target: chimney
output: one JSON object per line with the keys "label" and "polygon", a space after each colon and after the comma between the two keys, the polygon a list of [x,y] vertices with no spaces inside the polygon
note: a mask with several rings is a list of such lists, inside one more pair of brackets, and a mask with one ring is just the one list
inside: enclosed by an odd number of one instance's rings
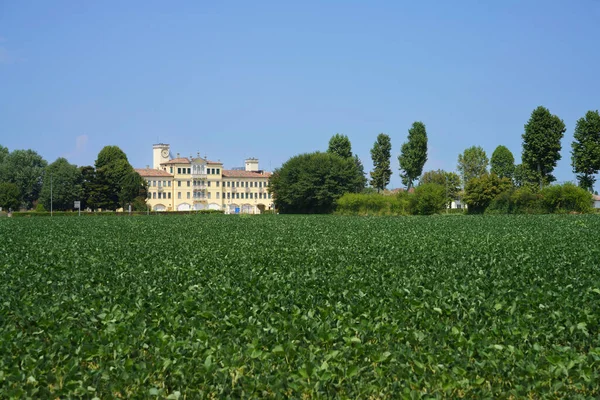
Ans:
{"label": "chimney", "polygon": [[180,153],[178,153],[180,152],[176,153],[176,158],[180,158]]}

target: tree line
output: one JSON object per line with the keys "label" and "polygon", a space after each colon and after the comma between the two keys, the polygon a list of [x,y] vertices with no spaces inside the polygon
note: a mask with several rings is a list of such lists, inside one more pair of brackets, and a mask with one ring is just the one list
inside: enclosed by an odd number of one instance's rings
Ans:
{"label": "tree line", "polygon": [[0,146],[0,206],[5,210],[34,209],[38,211],[47,211],[51,209],[59,211],[73,210],[75,201],[80,201],[82,209],[101,210],[115,210],[131,203],[134,209],[145,210],[145,200],[147,192],[146,183],[130,164],[125,153],[118,146],[106,146],[99,153],[93,166],[78,166],[69,163],[67,159],[60,157],[50,164],[33,150],[14,150],[10,152],[6,147]]}
{"label": "tree line", "polygon": [[[418,181],[418,186],[434,184],[444,186],[443,197],[446,205],[461,195],[473,211],[485,209],[497,195],[512,190],[521,189],[533,193],[540,193],[557,178],[552,174],[561,156],[561,144],[566,128],[563,121],[541,105],[533,110],[522,135],[522,162],[516,166],[513,154],[506,146],[500,145],[494,151],[490,160],[481,146],[471,146],[458,156],[457,172],[449,172],[441,170],[422,172],[427,159],[428,139],[425,123],[418,121],[413,123],[408,132],[407,139],[400,147],[398,158],[399,173],[407,192],[411,192]],[[330,212],[334,210],[337,200],[345,193],[355,193],[384,192],[392,176],[391,159],[392,147],[390,135],[379,133],[370,152],[373,164],[370,179],[366,179],[363,166],[357,155],[353,155],[349,138],[345,135],[337,134],[330,139],[327,151],[303,154],[293,157],[273,172],[271,187],[276,206],[283,212]],[[571,150],[571,162],[579,187],[591,193],[600,169],[600,115],[598,111],[588,111],[576,124]]]}

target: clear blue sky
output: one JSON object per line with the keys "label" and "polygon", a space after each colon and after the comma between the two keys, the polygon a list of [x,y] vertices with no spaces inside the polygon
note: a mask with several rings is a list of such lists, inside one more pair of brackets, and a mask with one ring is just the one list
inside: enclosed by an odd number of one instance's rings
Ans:
{"label": "clear blue sky", "polygon": [[563,141],[562,159],[554,172],[560,181],[574,179],[570,164],[570,148],[575,121],[591,109],[600,109],[600,0],[554,1],[295,1],[210,1],[0,1],[0,143],[10,149],[33,148],[50,162],[62,155],[78,165],[93,164],[99,150],[106,145],[120,145],[136,168],[151,164],[152,146],[157,140],[171,144],[173,152],[204,154],[224,162],[226,167],[242,165],[244,157],[258,157],[264,169],[275,168],[296,153],[326,149],[329,138],[337,132],[347,134],[368,171],[372,166],[369,151],[379,132],[391,135],[393,177],[390,187],[401,187],[396,156],[412,122],[420,119],[426,124],[429,137],[429,160],[425,168],[455,170],[458,154],[471,145],[481,145],[490,156],[497,144],[507,145],[520,161],[522,129],[536,105],[544,105],[564,120],[568,129]]}

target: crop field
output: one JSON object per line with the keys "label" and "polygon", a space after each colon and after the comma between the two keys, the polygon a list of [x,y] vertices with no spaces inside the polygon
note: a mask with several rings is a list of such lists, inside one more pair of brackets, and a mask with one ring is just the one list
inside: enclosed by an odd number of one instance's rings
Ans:
{"label": "crop field", "polygon": [[387,217],[186,215],[165,217],[29,218],[0,220],[0,398],[252,398],[256,397],[335,398],[600,398],[600,216],[489,216]]}

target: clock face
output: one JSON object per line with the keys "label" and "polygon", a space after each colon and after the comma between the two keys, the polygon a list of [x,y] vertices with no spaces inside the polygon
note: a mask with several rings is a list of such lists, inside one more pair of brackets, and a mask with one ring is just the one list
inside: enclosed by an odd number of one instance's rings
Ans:
{"label": "clock face", "polygon": [[168,150],[167,149],[163,149],[161,153],[164,158],[167,158],[169,154]]}

